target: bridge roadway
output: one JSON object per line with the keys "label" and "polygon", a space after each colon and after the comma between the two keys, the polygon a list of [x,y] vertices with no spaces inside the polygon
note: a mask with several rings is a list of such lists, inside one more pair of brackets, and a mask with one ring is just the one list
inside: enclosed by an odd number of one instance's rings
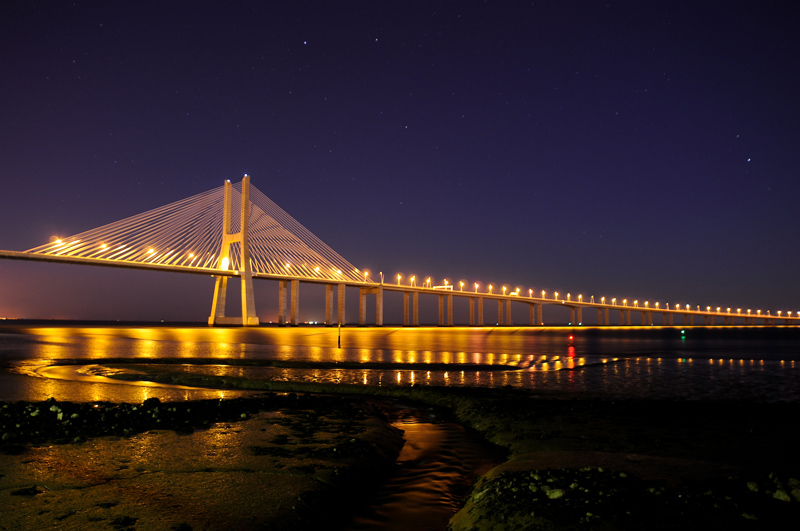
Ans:
{"label": "bridge roadway", "polygon": [[[359,325],[366,325],[367,295],[376,295],[375,325],[383,326],[384,291],[403,292],[403,326],[419,326],[419,294],[438,296],[438,326],[453,326],[453,297],[465,297],[469,299],[469,325],[484,326],[484,301],[497,301],[499,325],[511,326],[511,302],[527,304],[529,308],[528,326],[544,326],[543,309],[545,305],[567,307],[570,325],[582,325],[583,309],[596,309],[597,323],[603,326],[613,326],[611,316],[619,312],[619,326],[633,326],[633,315],[638,313],[640,326],[665,325],[700,325],[694,318],[702,318],[702,326],[727,325],[800,325],[800,312],[794,317],[790,312],[766,313],[726,309],[689,309],[633,305],[611,303],[553,298],[464,291],[421,286],[410,286],[386,283],[339,281],[323,278],[303,277],[253,272],[253,278],[279,281],[279,324],[299,324],[299,286],[301,282],[325,285],[325,325],[345,324],[345,291],[347,287],[359,288]],[[239,277],[239,271],[131,262],[0,250],[0,258],[139,269],[216,276]],[[337,290],[337,320],[333,320],[333,290]],[[654,316],[661,314],[661,323],[654,323]],[[290,302],[288,316],[286,304]]]}

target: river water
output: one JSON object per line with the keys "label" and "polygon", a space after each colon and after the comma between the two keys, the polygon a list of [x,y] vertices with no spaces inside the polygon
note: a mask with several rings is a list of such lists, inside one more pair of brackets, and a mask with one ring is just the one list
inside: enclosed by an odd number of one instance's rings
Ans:
{"label": "river water", "polygon": [[378,386],[421,385],[504,387],[526,388],[547,396],[570,397],[757,400],[761,401],[800,401],[800,329],[796,328],[566,328],[489,327],[353,328],[300,327],[220,328],[181,326],[28,326],[10,323],[0,326],[0,400],[41,400],[53,396],[61,400],[86,401],[140,401],[151,396],[174,400],[240,396],[241,392],[157,386],[143,382],[133,385],[118,383],[104,377],[103,360],[140,362],[169,361],[181,371],[286,381],[341,383]]}

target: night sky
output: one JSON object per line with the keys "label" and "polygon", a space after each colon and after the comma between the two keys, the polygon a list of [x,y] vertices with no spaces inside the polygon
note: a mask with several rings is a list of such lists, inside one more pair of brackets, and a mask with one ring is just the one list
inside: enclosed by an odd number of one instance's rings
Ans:
{"label": "night sky", "polygon": [[[706,306],[800,310],[798,197],[800,161],[800,12],[793,2],[591,2],[402,2],[2,2],[0,17],[0,249],[21,251],[202,192],[249,174],[254,185],[357,267],[395,279],[397,273],[533,289]],[[197,276],[1,260],[0,265],[0,317],[206,320],[211,306],[212,279]],[[275,282],[257,282],[257,305],[262,321],[276,318]],[[323,307],[310,301],[301,305],[301,319],[320,319]]]}

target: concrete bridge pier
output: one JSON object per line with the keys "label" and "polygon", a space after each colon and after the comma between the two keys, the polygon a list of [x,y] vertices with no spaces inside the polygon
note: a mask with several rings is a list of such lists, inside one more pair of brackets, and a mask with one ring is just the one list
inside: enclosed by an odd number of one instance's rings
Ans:
{"label": "concrete bridge pier", "polygon": [[453,295],[448,293],[447,298],[447,326],[453,326]]}
{"label": "concrete bridge pier", "polygon": [[501,326],[502,326],[504,321],[503,316],[503,302],[502,300],[498,300],[498,315],[497,324]]}
{"label": "concrete bridge pier", "polygon": [[359,326],[364,326],[366,322],[366,296],[367,288],[359,288]]}
{"label": "concrete bridge pier", "polygon": [[444,322],[444,311],[443,307],[444,303],[444,295],[440,294],[438,297],[438,326],[443,326]]}
{"label": "concrete bridge pier", "polygon": [[291,280],[291,292],[290,315],[290,319],[291,325],[295,326],[298,325],[299,317],[299,280]]}
{"label": "concrete bridge pier", "polygon": [[382,285],[375,288],[369,288],[363,287],[359,288],[359,326],[366,326],[366,305],[367,307],[366,295],[375,293],[376,297],[376,315],[375,322],[376,326],[383,326],[383,296],[384,290]]}
{"label": "concrete bridge pier", "polygon": [[582,307],[577,307],[576,309],[577,319],[577,323],[578,325],[582,325]]}
{"label": "concrete bridge pier", "polygon": [[627,326],[631,326],[632,324],[631,310],[627,310],[625,311],[626,315],[626,322]]}
{"label": "concrete bridge pier", "polygon": [[409,292],[403,292],[403,325],[408,327],[409,321]]}
{"label": "concrete bridge pier", "polygon": [[278,307],[278,325],[286,325],[286,309],[287,287],[287,281],[283,280],[279,280]]}
{"label": "concrete bridge pier", "polygon": [[325,284],[325,319],[324,323],[327,327],[332,325],[333,302],[333,298],[334,286],[331,284]]}
{"label": "concrete bridge pier", "polygon": [[574,325],[576,324],[575,315],[575,308],[571,306],[569,308],[569,319],[570,325]]}
{"label": "concrete bridge pier", "polygon": [[418,292],[414,292],[412,296],[412,322],[413,326],[419,326],[419,311],[418,296],[419,296]]}
{"label": "concrete bridge pier", "polygon": [[374,291],[376,295],[376,326],[383,326],[383,309],[384,311],[383,299],[384,291],[383,286],[378,286]]}
{"label": "concrete bridge pier", "polygon": [[529,304],[529,325],[532,326],[536,326],[535,317],[536,304]]}
{"label": "concrete bridge pier", "polygon": [[508,326],[512,326],[511,303],[511,299],[507,299],[506,302],[506,323],[504,323]]}
{"label": "concrete bridge pier", "polygon": [[345,323],[345,296],[346,284],[338,284],[338,294],[337,298],[338,314],[338,324],[344,327]]}
{"label": "concrete bridge pier", "polygon": [[469,297],[469,325],[474,327],[475,323],[475,297]]}
{"label": "concrete bridge pier", "polygon": [[540,305],[537,305],[536,313],[537,317],[537,323],[540,325],[544,325],[543,318],[543,304],[538,304]]}
{"label": "concrete bridge pier", "polygon": [[603,311],[601,308],[597,308],[597,315],[598,325],[602,325],[604,324],[603,319]]}
{"label": "concrete bridge pier", "polygon": [[478,309],[477,324],[479,326],[483,326],[484,324],[484,315],[483,311],[484,305],[483,306],[484,299],[483,297],[479,297],[477,301],[478,305]]}

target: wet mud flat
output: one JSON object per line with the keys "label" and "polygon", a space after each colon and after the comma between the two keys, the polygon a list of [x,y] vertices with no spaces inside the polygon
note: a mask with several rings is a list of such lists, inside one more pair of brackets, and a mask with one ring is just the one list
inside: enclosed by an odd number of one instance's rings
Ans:
{"label": "wet mud flat", "polygon": [[306,529],[339,524],[365,494],[390,474],[403,443],[402,436],[379,411],[362,402],[325,397],[271,395],[260,399],[164,403],[151,399],[142,404],[75,404],[56,402],[0,404],[0,439],[0,529],[78,529],[197,530]]}

